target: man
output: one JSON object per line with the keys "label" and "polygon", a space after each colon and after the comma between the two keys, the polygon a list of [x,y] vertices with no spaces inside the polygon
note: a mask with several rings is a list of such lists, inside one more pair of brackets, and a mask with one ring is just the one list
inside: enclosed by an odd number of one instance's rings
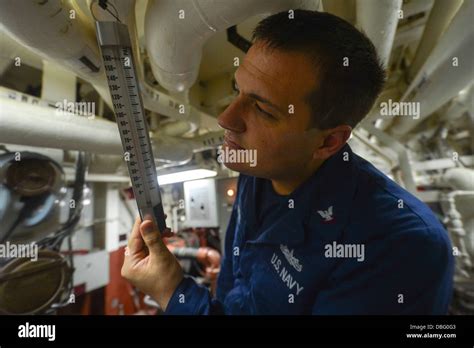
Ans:
{"label": "man", "polygon": [[256,150],[259,158],[256,167],[246,163],[226,163],[227,167],[240,172],[237,196],[226,235],[224,256],[218,281],[216,298],[190,278],[184,277],[179,264],[163,243],[160,234],[149,221],[135,223],[121,274],[143,291],[151,295],[168,314],[442,314],[447,312],[452,290],[453,258],[447,233],[427,206],[354,153],[346,143],[354,127],[368,113],[382,88],[385,77],[372,43],[347,22],[327,13],[296,10],[292,19],[284,12],[265,18],[255,30],[253,44],[234,76],[239,95],[219,117],[219,125],[226,130],[223,150]]}

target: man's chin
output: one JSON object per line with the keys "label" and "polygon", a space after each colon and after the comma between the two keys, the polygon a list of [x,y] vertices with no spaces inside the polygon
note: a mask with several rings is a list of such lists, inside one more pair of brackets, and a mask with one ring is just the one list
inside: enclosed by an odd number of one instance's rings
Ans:
{"label": "man's chin", "polygon": [[223,164],[229,169],[241,173],[248,175],[256,176],[258,171],[257,166],[257,150],[253,149],[241,149],[230,146],[225,141],[223,145],[218,151],[218,162]]}
{"label": "man's chin", "polygon": [[258,171],[256,166],[252,167],[249,163],[229,163],[223,162],[224,166],[231,170],[241,173],[245,175],[258,176]]}

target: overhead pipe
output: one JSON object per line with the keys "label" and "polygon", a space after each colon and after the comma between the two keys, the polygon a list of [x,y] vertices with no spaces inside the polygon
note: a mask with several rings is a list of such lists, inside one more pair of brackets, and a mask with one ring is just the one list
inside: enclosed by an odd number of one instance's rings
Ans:
{"label": "overhead pipe", "polygon": [[[199,128],[201,118],[211,116],[199,111],[187,103],[184,103],[160,91],[146,81],[142,63],[140,57],[140,50],[138,42],[135,13],[135,0],[109,0],[107,9],[116,14],[121,21],[127,24],[131,38],[132,50],[135,58],[137,74],[137,78],[139,82],[142,94],[142,98],[145,108],[153,112],[158,113],[176,119],[180,122],[187,123],[188,132]],[[110,21],[115,19],[110,14],[99,7],[97,0],[88,0],[89,7],[98,9],[94,13],[95,19],[101,21]],[[181,113],[179,109],[182,104],[184,109]],[[180,135],[184,133],[172,135]]]}
{"label": "overhead pipe", "polygon": [[434,47],[463,2],[463,0],[436,0],[431,10],[413,60],[410,66],[408,73],[410,80],[414,77],[421,67],[424,62],[427,58]]}
{"label": "overhead pipe", "polygon": [[0,76],[2,76],[12,65],[16,58],[21,58],[22,63],[40,70],[42,69],[42,59],[37,55],[25,47],[20,44],[15,40],[0,26],[0,46],[2,50],[2,54],[0,56]]}
{"label": "overhead pipe", "polygon": [[439,121],[449,121],[451,122],[456,120],[462,116],[466,111],[469,112],[469,106],[474,103],[474,82],[471,86],[461,91],[457,97],[455,97],[443,113]]}
{"label": "overhead pipe", "polygon": [[[309,5],[307,1],[299,0],[241,0],[237,2],[228,2],[216,0],[149,0],[145,21],[145,36],[149,58],[153,73],[158,82],[165,88],[171,91],[183,91],[188,89],[197,81],[202,55],[203,46],[207,39],[216,33],[239,23],[252,16],[264,13],[274,13],[291,9],[304,8]],[[319,0],[312,2],[313,6],[319,8]]]}
{"label": "overhead pipe", "polygon": [[469,278],[469,274],[473,264],[474,258],[474,245],[472,242],[472,232],[474,229],[474,215],[472,207],[474,203],[474,169],[458,167],[448,169],[436,183],[444,187],[450,187],[452,191],[440,194],[440,203],[445,216],[444,222],[451,237],[453,245],[457,248],[458,256],[459,260],[457,270],[459,276]]}
{"label": "overhead pipe", "polygon": [[85,80],[91,82],[103,99],[112,105],[109,93],[104,84],[105,79],[95,35],[80,12],[70,12],[76,10],[67,2],[59,0],[52,0],[39,2],[27,1],[1,0],[0,5],[0,21],[3,25],[5,31],[18,42],[27,47],[45,60],[52,61],[65,68],[72,71]]}
{"label": "overhead pipe", "polygon": [[[68,112],[61,112],[50,103],[43,100],[1,87],[0,92],[0,143],[34,146],[70,150],[79,150],[98,154],[124,156],[117,124],[100,118],[94,115],[84,116]],[[162,131],[152,134],[151,138],[155,159],[159,161],[165,161],[169,163],[180,163],[190,160],[195,152],[214,148],[222,143],[223,131],[213,132],[194,138],[180,138],[172,137]]]}
{"label": "overhead pipe", "polygon": [[[4,33],[38,55],[42,59],[53,62],[73,72],[78,76],[92,84],[104,101],[112,108],[111,100],[93,27],[80,8],[71,3],[59,0],[51,0],[42,2],[3,0],[0,3],[0,21],[3,26]],[[148,109],[170,117],[190,122],[192,129],[196,129],[202,117],[212,117],[187,104],[181,102],[155,89],[146,83],[142,78],[140,84],[142,89],[144,106]],[[127,23],[133,37],[135,30],[134,1],[123,1],[111,0],[112,4],[118,9],[119,16]],[[100,9],[95,8],[94,15],[100,20],[110,20],[110,15]],[[185,107],[185,114],[180,113],[178,107],[183,103]],[[74,11],[75,19],[70,19],[71,11]],[[140,52],[135,48],[135,55]],[[135,44],[136,40],[131,41]]]}
{"label": "overhead pipe", "polygon": [[399,19],[399,11],[401,10],[402,0],[357,0],[356,7],[357,22],[358,26],[369,38],[373,43],[384,67],[388,65],[392,48]]}
{"label": "overhead pipe", "polygon": [[18,102],[13,100],[2,99],[0,110],[0,142],[5,143],[54,148],[60,148],[66,150],[78,150],[96,153],[121,155],[123,152],[117,126],[115,122],[94,118],[94,119],[65,112],[58,113],[56,109],[48,107]]}
{"label": "overhead pipe", "polygon": [[420,116],[416,119],[407,117],[395,119],[388,131],[395,137],[399,138],[410,132],[428,116],[454,97],[463,89],[470,85],[474,79],[474,37],[474,27],[471,22],[474,17],[474,1],[465,1],[447,29],[417,75],[408,88],[401,100],[403,102],[420,102]]}
{"label": "overhead pipe", "polygon": [[439,184],[446,185],[456,190],[474,191],[474,170],[469,168],[455,167],[457,168],[451,168],[446,171],[443,175]]}
{"label": "overhead pipe", "polygon": [[404,187],[412,194],[416,195],[417,188],[412,168],[411,160],[410,155],[406,147],[395,139],[390,136],[370,123],[364,123],[363,127],[369,134],[373,135],[386,147],[393,150],[397,154],[399,166]]}

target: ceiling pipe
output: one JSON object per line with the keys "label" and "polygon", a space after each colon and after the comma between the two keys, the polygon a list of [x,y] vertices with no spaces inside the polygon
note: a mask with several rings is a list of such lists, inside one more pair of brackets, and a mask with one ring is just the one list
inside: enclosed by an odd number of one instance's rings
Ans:
{"label": "ceiling pipe", "polygon": [[464,113],[469,111],[469,104],[474,103],[474,83],[471,86],[460,92],[458,96],[454,98],[443,113],[440,119],[440,122],[444,121],[448,121],[452,122],[456,120],[461,117]]}
{"label": "ceiling pipe", "polygon": [[398,158],[399,167],[401,174],[401,178],[403,182],[403,186],[410,192],[416,196],[417,188],[411,162],[410,154],[407,148],[402,144],[392,137],[376,127],[370,123],[366,123],[362,126],[368,133],[374,136],[378,139],[381,144],[395,152]]}
{"label": "ceiling pipe", "polygon": [[0,4],[0,21],[8,34],[17,41],[31,50],[45,60],[52,61],[68,70],[71,70],[84,80],[89,81],[108,104],[112,105],[109,93],[103,82],[105,78],[94,33],[88,26],[85,18],[78,12],[70,12],[75,10],[68,2],[57,0],[52,0],[40,2],[26,1],[2,0]]}
{"label": "ceiling pipe", "polygon": [[[165,88],[171,91],[183,91],[188,89],[197,81],[202,55],[203,46],[207,39],[216,33],[239,23],[252,16],[264,13],[275,13],[280,11],[307,7],[308,2],[300,0],[241,0],[237,2],[228,2],[216,0],[149,0],[145,21],[145,35],[147,48],[153,73],[158,82]],[[316,0],[311,3],[318,9],[320,1]]]}
{"label": "ceiling pipe", "polygon": [[419,102],[420,115],[416,119],[409,117],[399,117],[393,121],[392,126],[388,129],[389,133],[398,138],[402,137],[411,131],[427,117],[455,96],[463,89],[470,85],[474,79],[474,37],[474,27],[471,22],[474,17],[474,1],[465,1],[447,29],[417,75],[408,88],[401,100],[403,102]]}
{"label": "ceiling pipe", "polygon": [[448,186],[453,189],[458,190],[463,190],[474,191],[474,170],[469,168],[458,167],[454,168],[449,168],[443,175],[441,181],[438,183],[443,184]]}
{"label": "ceiling pipe", "polygon": [[67,150],[77,150],[107,154],[115,154],[119,155],[123,152],[117,126],[114,122],[80,116],[67,112],[59,113],[57,109],[24,103],[2,98],[0,112],[0,138],[2,142],[14,144],[54,148],[59,148]]}
{"label": "ceiling pipe", "polygon": [[385,69],[388,65],[399,18],[402,4],[402,0],[357,0],[356,7],[357,22],[358,26],[369,38],[373,43],[376,48],[377,52]]}
{"label": "ceiling pipe", "polygon": [[42,59],[32,51],[21,45],[14,39],[0,26],[0,46],[2,50],[2,54],[0,56],[0,76],[7,72],[9,68],[11,68],[16,58],[20,57],[22,63],[35,68],[38,70],[41,70],[43,65]]}
{"label": "ceiling pipe", "polygon": [[[4,88],[0,88],[0,139],[1,143],[73,150],[85,151],[97,154],[124,156],[117,123],[102,119],[94,115],[84,116],[68,112],[64,112],[51,106],[43,100],[35,98]],[[215,148],[222,143],[222,137],[223,131],[210,133],[194,138],[177,138],[166,135],[162,132],[156,133],[151,136],[154,156],[157,161],[164,161],[168,163],[181,163],[190,160],[195,152]]]}
{"label": "ceiling pipe", "polygon": [[420,69],[434,47],[463,2],[463,0],[436,0],[431,10],[421,39],[416,51],[415,56],[411,64],[408,73],[410,81]]}
{"label": "ceiling pipe", "polygon": [[[62,0],[51,0],[44,2],[1,0],[0,5],[0,21],[6,34],[45,60],[53,62],[73,72],[78,76],[92,84],[104,101],[112,108],[110,95],[103,70],[95,33],[92,24],[89,19],[80,8]],[[140,83],[143,94],[143,100],[145,108],[159,113],[166,116],[189,122],[192,129],[197,129],[202,117],[212,117],[187,104],[156,90],[141,78]],[[134,1],[123,1],[111,0],[111,2],[118,10],[119,17],[128,24],[132,37],[135,38],[135,30]],[[101,20],[110,20],[110,16],[94,4],[94,15]],[[179,112],[179,105],[184,105],[185,114]],[[139,57],[139,50],[134,46],[135,57]],[[75,19],[70,19],[71,11],[74,11]],[[136,44],[136,38],[131,43]],[[135,60],[140,63],[139,59]]]}
{"label": "ceiling pipe", "polygon": [[[356,5],[356,15],[357,27],[363,31],[373,43],[375,47],[380,60],[384,68],[388,66],[398,24],[402,2],[401,0],[357,0]],[[381,126],[389,120],[380,120],[377,127]],[[366,118],[372,120],[372,116]],[[378,114],[373,112],[372,115]]]}

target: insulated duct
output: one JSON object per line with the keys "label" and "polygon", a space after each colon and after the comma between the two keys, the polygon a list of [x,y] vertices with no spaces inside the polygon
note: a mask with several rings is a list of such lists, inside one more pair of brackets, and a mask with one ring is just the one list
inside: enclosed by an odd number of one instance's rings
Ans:
{"label": "insulated duct", "polygon": [[[39,2],[27,1],[1,0],[0,5],[0,21],[3,27],[3,32],[45,60],[53,62],[74,73],[81,78],[91,83],[106,102],[112,108],[110,95],[103,70],[95,33],[93,25],[84,13],[83,8],[60,0],[52,0]],[[146,84],[142,77],[140,82],[143,93],[143,100],[145,108],[173,118],[189,122],[192,130],[197,128],[202,117],[211,117],[189,105],[167,95]],[[120,1],[112,0],[111,4],[118,9],[118,14],[129,26],[133,37],[135,33],[134,1]],[[110,20],[110,16],[94,4],[94,15],[99,19],[106,19]],[[186,114],[180,114],[177,106],[182,104],[185,106]],[[135,44],[134,51],[137,58],[138,49]],[[137,42],[132,36],[132,43]]]}
{"label": "insulated duct", "polygon": [[94,85],[101,97],[111,105],[110,95],[104,84],[105,76],[101,67],[101,61],[94,32],[91,27],[87,25],[87,20],[67,2],[59,0],[52,0],[39,2],[27,1],[1,0],[0,5],[0,19],[5,31],[18,42],[25,46],[46,60],[54,62],[63,67],[74,72],[80,77]]}
{"label": "insulated duct", "polygon": [[[202,54],[202,48],[207,39],[216,33],[239,23],[252,16],[264,13],[275,13],[285,10],[303,8],[308,7],[308,2],[300,0],[262,0],[258,1],[250,0],[243,0],[236,2],[228,2],[216,0],[149,0],[145,22],[145,35],[149,57],[154,76],[163,87],[171,91],[183,91],[188,89],[197,81]],[[311,3],[315,9],[319,7],[319,1],[312,1]]]}

